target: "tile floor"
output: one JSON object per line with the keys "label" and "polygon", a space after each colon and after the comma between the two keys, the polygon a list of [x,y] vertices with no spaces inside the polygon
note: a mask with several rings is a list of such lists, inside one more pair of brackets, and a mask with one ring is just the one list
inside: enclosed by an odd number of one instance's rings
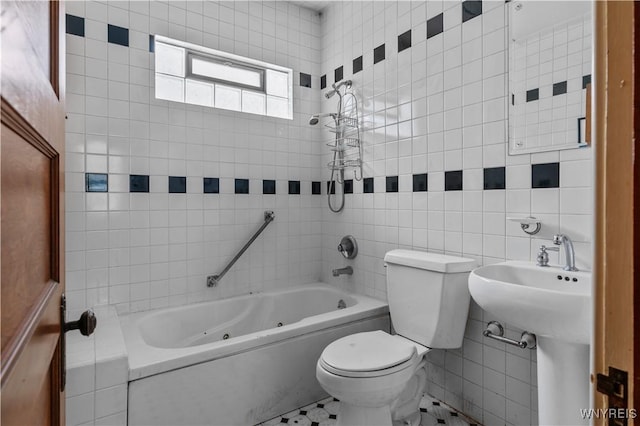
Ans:
{"label": "tile floor", "polygon": [[[258,425],[256,426],[289,426],[293,425],[306,426],[331,426],[335,425],[340,406],[340,401],[330,397],[325,399],[293,411]],[[451,409],[448,406],[429,395],[425,394],[420,404],[422,417],[421,418],[421,426],[436,426],[442,424],[456,426],[477,426],[477,424]]]}

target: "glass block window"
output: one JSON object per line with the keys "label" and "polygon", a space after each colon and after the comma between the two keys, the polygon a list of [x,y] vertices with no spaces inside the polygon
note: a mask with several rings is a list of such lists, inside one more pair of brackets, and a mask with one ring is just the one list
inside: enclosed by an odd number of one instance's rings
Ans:
{"label": "glass block window", "polygon": [[293,119],[293,73],[291,69],[212,49],[155,35],[155,96],[159,99],[261,115],[289,119]]}

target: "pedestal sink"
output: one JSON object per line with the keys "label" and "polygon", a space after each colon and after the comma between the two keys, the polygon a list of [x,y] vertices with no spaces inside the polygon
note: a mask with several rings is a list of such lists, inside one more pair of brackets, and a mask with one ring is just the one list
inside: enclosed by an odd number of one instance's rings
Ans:
{"label": "pedestal sink", "polygon": [[587,425],[588,421],[581,418],[580,409],[589,408],[589,348],[592,324],[591,273],[566,271],[558,266],[539,267],[530,262],[510,261],[474,269],[469,276],[469,289],[472,297],[481,308],[508,324],[536,334],[537,342],[538,407],[540,425]]}

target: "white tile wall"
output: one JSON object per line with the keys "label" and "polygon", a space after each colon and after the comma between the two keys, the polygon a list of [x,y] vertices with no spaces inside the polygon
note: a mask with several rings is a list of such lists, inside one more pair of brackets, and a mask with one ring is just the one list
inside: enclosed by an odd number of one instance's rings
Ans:
{"label": "white tile wall", "polygon": [[66,426],[110,425],[127,425],[128,371],[127,351],[117,315],[113,307],[102,306],[94,310],[99,322],[93,335],[86,337],[75,331],[67,334],[66,383]]}
{"label": "white tile wall", "polygon": [[[68,3],[67,13],[85,18],[86,37],[67,35],[67,63],[68,99],[66,183],[67,237],[67,296],[70,319],[91,305],[114,304],[120,313],[187,303],[315,281],[320,278],[321,250],[320,227],[322,196],[311,195],[311,181],[320,179],[319,156],[321,149],[315,142],[317,129],[308,126],[307,119],[319,106],[320,26],[317,13],[285,2],[88,1]],[[154,57],[149,51],[149,34],[159,34],[292,68],[294,72],[294,120],[276,119],[157,100],[154,96]],[[277,218],[215,289],[205,287],[205,275],[218,273],[263,221],[263,210],[274,210]],[[109,173],[109,193],[84,193],[84,172]],[[107,42],[107,23],[129,28],[129,48]],[[129,193],[129,174],[150,174],[150,193]],[[168,176],[187,176],[187,194],[168,194]],[[220,195],[202,193],[202,177],[220,177]],[[250,195],[234,195],[234,178],[250,178]],[[262,179],[277,179],[277,195],[262,195]],[[301,195],[287,195],[287,180],[301,180]],[[314,89],[299,87],[299,72],[311,74]]]}
{"label": "white tile wall", "polygon": [[[564,232],[574,240],[579,268],[591,269],[591,251],[593,198],[592,149],[509,156],[506,137],[507,102],[507,67],[505,10],[504,1],[484,1],[482,15],[463,23],[461,1],[436,1],[334,2],[324,11],[322,19],[322,72],[332,84],[334,69],[344,64],[344,77],[352,79],[361,100],[365,125],[364,142],[365,176],[375,178],[375,194],[362,194],[362,185],[355,182],[353,195],[347,195],[345,210],[337,215],[323,208],[323,280],[362,293],[386,299],[385,272],[382,260],[388,250],[400,247],[440,252],[471,257],[483,265],[509,259],[534,260],[540,244],[550,244],[553,233]],[[493,318],[473,302],[462,349],[430,352],[428,392],[484,424],[537,424],[536,352],[511,347],[482,337],[483,326]],[[560,188],[531,190],[531,163],[560,162]],[[483,190],[483,167],[506,167],[506,190]],[[543,230],[533,238],[524,234],[517,223],[507,222],[505,217],[527,214],[542,219]],[[359,256],[353,261],[344,260],[335,249],[341,235],[353,234],[359,243]],[[444,191],[444,171],[463,169],[464,191]],[[444,33],[426,40],[426,20],[444,12]],[[428,192],[412,192],[412,174],[428,172]],[[397,36],[412,29],[412,47],[397,53]],[[399,193],[385,193],[385,176],[399,175]],[[330,270],[350,263],[354,268],[354,275],[332,278]],[[373,65],[373,49],[385,42],[386,60]],[[352,76],[352,60],[363,54],[364,70]],[[324,112],[334,109],[334,99],[322,102]],[[507,336],[518,337],[520,331],[506,325]],[[557,253],[551,262],[560,263]],[[325,181],[330,173],[324,170]]]}

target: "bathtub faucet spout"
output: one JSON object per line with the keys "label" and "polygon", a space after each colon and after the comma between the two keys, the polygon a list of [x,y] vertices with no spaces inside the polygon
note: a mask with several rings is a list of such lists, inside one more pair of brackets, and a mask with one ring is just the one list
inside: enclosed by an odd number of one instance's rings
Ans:
{"label": "bathtub faucet spout", "polygon": [[347,266],[347,267],[337,269],[333,269],[332,272],[333,276],[336,277],[337,277],[343,274],[350,275],[354,274],[353,273],[353,270],[351,266]]}

